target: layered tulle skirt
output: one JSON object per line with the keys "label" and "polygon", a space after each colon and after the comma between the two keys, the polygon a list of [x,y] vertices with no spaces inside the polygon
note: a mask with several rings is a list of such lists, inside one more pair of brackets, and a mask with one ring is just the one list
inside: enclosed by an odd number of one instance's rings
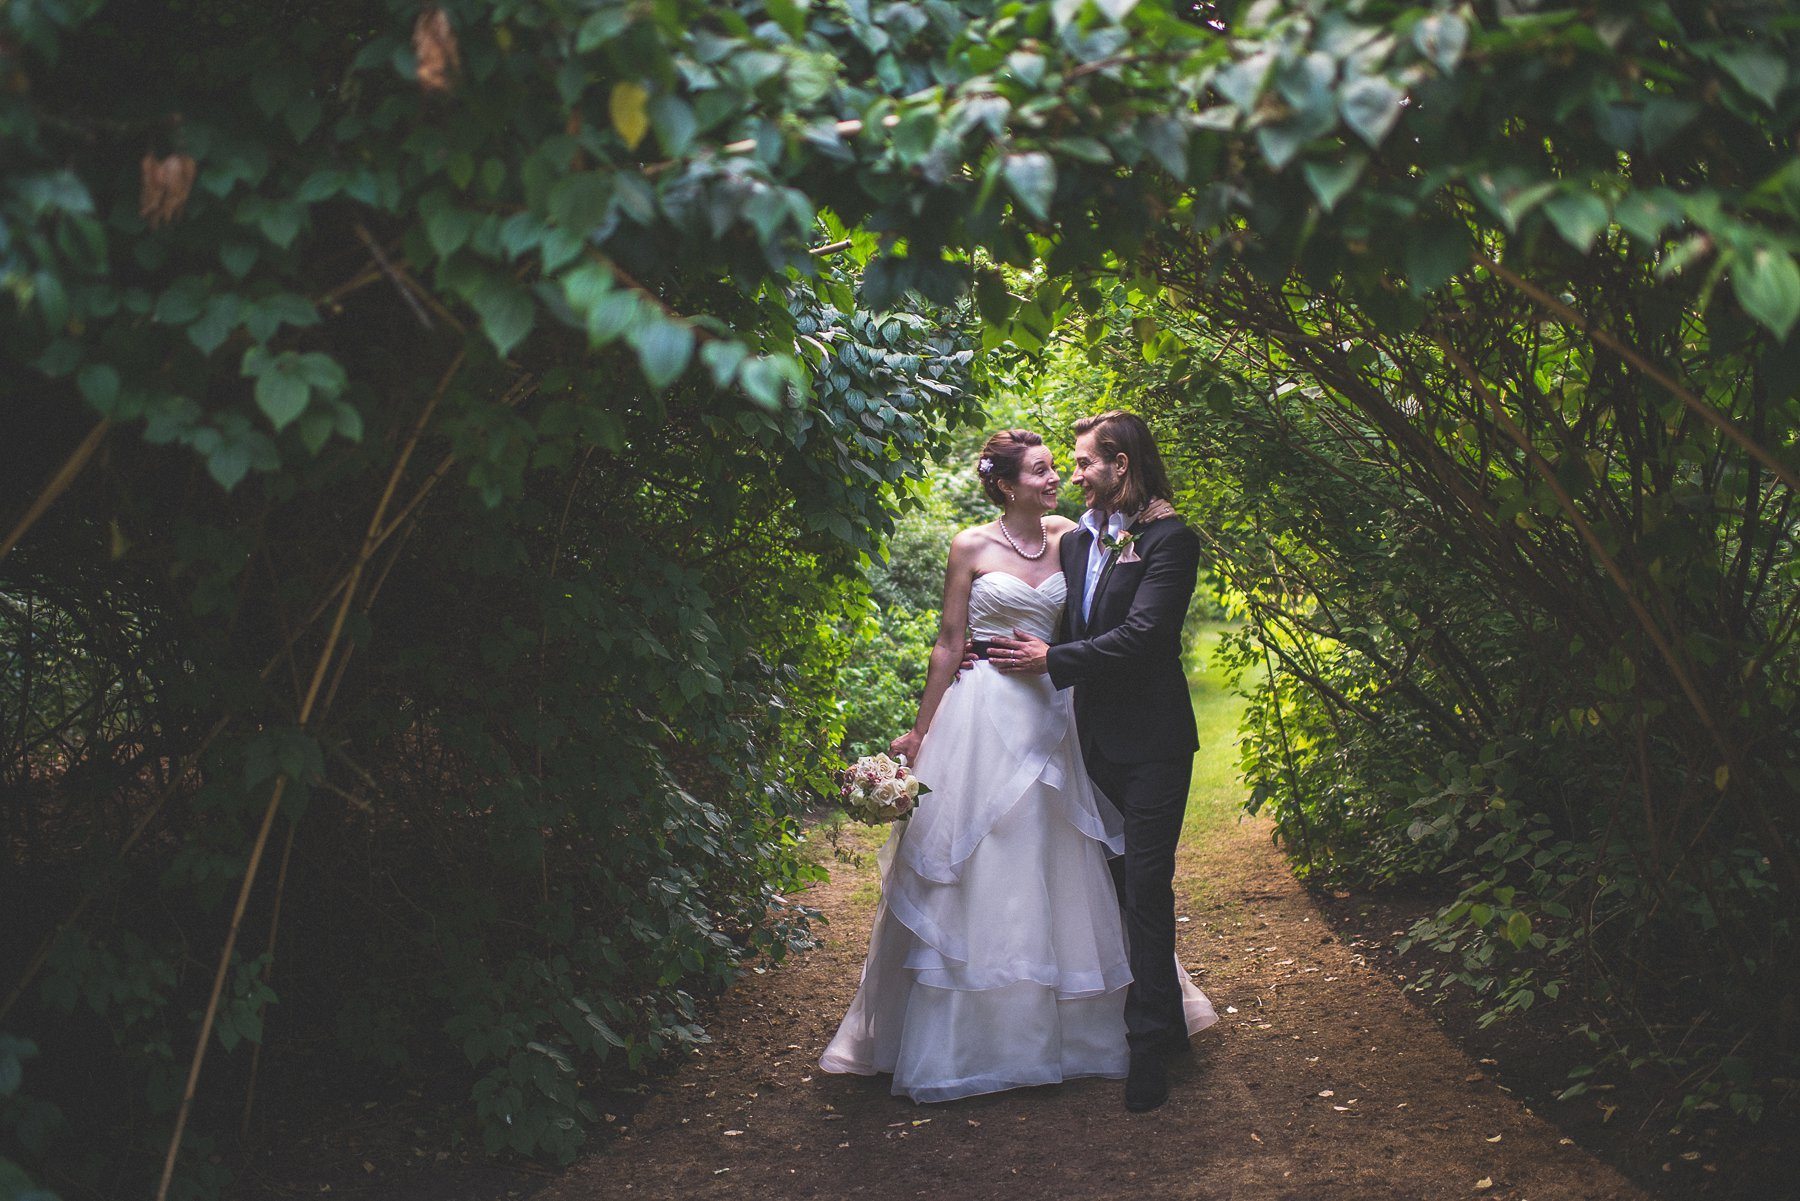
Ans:
{"label": "layered tulle skirt", "polygon": [[[909,822],[895,825],[880,855],[882,890],[859,991],[819,1064],[826,1072],[893,1073],[893,1092],[920,1101],[936,1101],[1086,1076],[1123,1077],[1128,1064],[1123,1005],[1130,978],[1124,933],[1107,857],[1122,850],[1120,815],[1088,778],[1080,757],[1069,694],[1053,690],[1047,678],[1006,676],[984,661],[946,691],[920,753],[916,772],[930,790]],[[1190,1034],[1217,1020],[1204,995],[1180,972]]]}

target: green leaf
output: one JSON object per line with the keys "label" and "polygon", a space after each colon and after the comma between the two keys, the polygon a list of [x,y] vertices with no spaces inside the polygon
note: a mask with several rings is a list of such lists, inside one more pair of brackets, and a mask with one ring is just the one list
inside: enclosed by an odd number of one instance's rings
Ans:
{"label": "green leaf", "polygon": [[1633,192],[1620,199],[1614,209],[1613,218],[1633,239],[1653,247],[1660,244],[1664,230],[1680,221],[1685,212],[1678,197],[1661,189],[1653,189],[1646,192]]}
{"label": "green leaf", "polygon": [[1467,45],[1469,33],[1467,24],[1462,17],[1453,12],[1439,11],[1423,18],[1413,27],[1412,40],[1416,49],[1442,71],[1448,73],[1454,70]]}
{"label": "green leaf", "polygon": [[244,478],[253,463],[250,447],[241,441],[224,442],[207,456],[207,465],[209,473],[225,490],[230,491]]}
{"label": "green leaf", "polygon": [[49,344],[33,364],[40,372],[52,378],[60,378],[73,372],[82,360],[82,342],[73,338],[61,338]]}
{"label": "green leaf", "polygon": [[591,16],[584,22],[577,35],[576,51],[584,56],[617,37],[629,27],[633,18],[632,10],[623,6],[605,8]]}
{"label": "green leaf", "polygon": [[497,354],[503,358],[528,334],[535,320],[536,310],[529,293],[510,277],[494,275],[485,280],[469,300],[481,321],[484,332],[495,347]]}
{"label": "green leaf", "polygon": [[1562,193],[1547,201],[1543,207],[1544,213],[1566,242],[1579,252],[1586,253],[1600,232],[1606,228],[1609,218],[1607,205],[1596,195],[1586,190]]}
{"label": "green leaf", "polygon": [[783,373],[778,362],[768,357],[759,357],[750,358],[743,366],[740,373],[740,382],[746,394],[756,403],[766,409],[776,409],[781,406]]}
{"label": "green leaf", "polygon": [[624,288],[611,291],[600,297],[588,308],[586,325],[590,344],[597,347],[605,345],[633,331],[643,317],[652,311],[638,296],[634,289]]}
{"label": "green leaf", "polygon": [[223,344],[236,326],[240,308],[239,297],[231,294],[215,295],[209,300],[202,316],[188,327],[187,334],[190,341],[204,354],[209,355]]}
{"label": "green leaf", "polygon": [[1145,147],[1161,167],[1178,181],[1184,181],[1187,177],[1189,134],[1186,126],[1174,118],[1161,114],[1154,114],[1145,118],[1139,125],[1138,134]]}
{"label": "green leaf", "polygon": [[686,368],[694,350],[695,336],[691,327],[684,322],[659,315],[654,319],[637,325],[626,333],[637,354],[641,370],[653,388],[661,391],[676,380]]}
{"label": "green leaf", "polygon": [[13,184],[14,190],[27,204],[32,216],[38,216],[47,210],[54,209],[73,215],[88,214],[94,212],[94,203],[86,187],[72,171],[63,170],[53,173],[26,177]]}
{"label": "green leaf", "polygon": [[582,233],[598,226],[605,220],[612,196],[607,180],[598,173],[590,172],[572,176],[558,182],[550,191],[548,203],[549,212],[558,225]]}
{"label": "green leaf", "polygon": [[1260,126],[1255,133],[1258,148],[1271,170],[1279,172],[1294,158],[1310,136],[1306,126],[1296,122],[1284,122],[1277,124]]}
{"label": "green leaf", "polygon": [[457,209],[449,193],[440,190],[428,193],[419,201],[418,210],[424,221],[428,241],[440,258],[446,258],[466,243],[480,221],[480,214]]}
{"label": "green leaf", "polygon": [[1122,23],[1127,15],[1138,6],[1139,0],[1096,0],[1097,7],[1109,20],[1116,24]]}
{"label": "green leaf", "polygon": [[118,396],[121,381],[118,372],[109,364],[91,363],[80,369],[77,375],[77,387],[90,404],[103,413],[109,413]]}
{"label": "green leaf", "polygon": [[1252,55],[1221,71],[1213,80],[1213,88],[1241,113],[1248,115],[1255,107],[1275,63],[1275,53],[1265,50]]}
{"label": "green leaf", "polygon": [[305,215],[305,207],[292,203],[267,201],[257,198],[246,207],[253,215],[252,220],[267,238],[278,247],[286,249],[299,234]]}
{"label": "green leaf", "polygon": [[1054,163],[1047,154],[1040,152],[1027,152],[1005,156],[1003,168],[1003,176],[1010,190],[1028,213],[1040,220],[1047,220],[1056,185],[1056,173]]}
{"label": "green leaf", "polygon": [[307,95],[285,106],[283,116],[296,142],[303,142],[317,126],[322,115],[322,106],[315,97]]}
{"label": "green leaf", "polygon": [[748,356],[749,350],[743,343],[732,340],[716,339],[704,344],[700,353],[702,361],[709,371],[716,387],[725,388],[736,378],[738,370]]}
{"label": "green leaf", "polygon": [[1307,162],[1302,165],[1302,175],[1325,211],[1331,211],[1358,179],[1369,161],[1366,155],[1356,152],[1348,156],[1344,162],[1337,164]]}
{"label": "green leaf", "polygon": [[206,281],[198,276],[186,276],[177,281],[159,296],[154,312],[154,321],[165,324],[186,324],[199,316],[208,291]]}
{"label": "green leaf", "polygon": [[302,442],[310,454],[317,455],[329,440],[336,423],[333,415],[318,408],[313,408],[298,419],[297,429]]}
{"label": "green leaf", "polygon": [[770,15],[789,36],[797,40],[803,37],[806,29],[806,11],[810,0],[767,0],[765,7]]}
{"label": "green leaf", "polygon": [[1338,95],[1339,109],[1347,125],[1372,147],[1377,147],[1398,120],[1404,92],[1383,76],[1364,76],[1347,81],[1340,89]]}
{"label": "green leaf", "polygon": [[310,396],[310,387],[284,364],[279,363],[259,375],[254,391],[256,403],[269,419],[276,430],[280,431],[297,418],[306,410]]}
{"label": "green leaf", "polygon": [[671,157],[683,156],[691,146],[698,129],[698,123],[691,105],[683,99],[673,96],[659,96],[649,104],[648,113],[662,152]]}
{"label": "green leaf", "polygon": [[235,278],[243,278],[254,265],[258,256],[258,249],[251,243],[225,243],[219,250],[221,262]]}
{"label": "green leaf", "polygon": [[1529,941],[1532,925],[1530,918],[1523,911],[1514,911],[1507,919],[1504,930],[1505,935],[1515,948],[1523,949]]}
{"label": "green leaf", "polygon": [[1470,249],[1467,229],[1459,222],[1445,222],[1409,232],[1404,240],[1402,255],[1408,283],[1414,292],[1421,295],[1434,291],[1470,264]]}
{"label": "green leaf", "polygon": [[1703,112],[1703,106],[1696,101],[1664,96],[1653,96],[1643,106],[1640,125],[1642,141],[1647,152],[1654,153],[1694,121]]}
{"label": "green leaf", "polygon": [[1745,91],[1760,100],[1772,110],[1775,106],[1788,77],[1788,65],[1782,58],[1758,46],[1748,46],[1718,56],[1717,61]]}
{"label": "green leaf", "polygon": [[1800,269],[1787,252],[1764,246],[1756,248],[1746,260],[1740,258],[1731,268],[1731,283],[1739,302],[1751,317],[1784,341],[1800,317]]}

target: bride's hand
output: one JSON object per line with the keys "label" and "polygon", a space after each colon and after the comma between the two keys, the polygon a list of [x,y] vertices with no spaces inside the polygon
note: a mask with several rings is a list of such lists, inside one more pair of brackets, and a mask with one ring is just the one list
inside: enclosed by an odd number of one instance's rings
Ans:
{"label": "bride's hand", "polygon": [[888,752],[891,757],[905,756],[907,763],[912,764],[916,762],[918,751],[922,741],[922,735],[916,731],[910,731],[905,734],[893,740],[890,744]]}
{"label": "bride's hand", "polygon": [[1171,503],[1165,499],[1157,498],[1139,515],[1138,522],[1151,522],[1178,515]]}

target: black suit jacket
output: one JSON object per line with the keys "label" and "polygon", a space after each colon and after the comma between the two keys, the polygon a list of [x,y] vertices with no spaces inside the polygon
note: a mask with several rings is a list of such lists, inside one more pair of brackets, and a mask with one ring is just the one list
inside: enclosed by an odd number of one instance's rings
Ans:
{"label": "black suit jacket", "polygon": [[1057,689],[1076,687],[1074,706],[1081,743],[1119,764],[1191,757],[1198,745],[1191,701],[1181,658],[1181,632],[1198,573],[1199,539],[1178,517],[1135,525],[1137,562],[1121,563],[1116,552],[1099,576],[1088,620],[1081,617],[1091,536],[1084,528],[1069,532],[1060,543],[1060,558],[1068,593],[1060,639],[1048,652],[1048,674]]}

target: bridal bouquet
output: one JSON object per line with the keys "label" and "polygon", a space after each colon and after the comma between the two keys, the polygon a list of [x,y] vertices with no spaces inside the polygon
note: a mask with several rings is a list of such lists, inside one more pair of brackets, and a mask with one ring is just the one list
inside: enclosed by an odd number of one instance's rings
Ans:
{"label": "bridal bouquet", "polygon": [[907,816],[913,809],[919,796],[928,791],[906,766],[904,755],[897,761],[884,754],[861,757],[857,762],[838,774],[840,800],[852,818],[871,824],[885,824]]}

